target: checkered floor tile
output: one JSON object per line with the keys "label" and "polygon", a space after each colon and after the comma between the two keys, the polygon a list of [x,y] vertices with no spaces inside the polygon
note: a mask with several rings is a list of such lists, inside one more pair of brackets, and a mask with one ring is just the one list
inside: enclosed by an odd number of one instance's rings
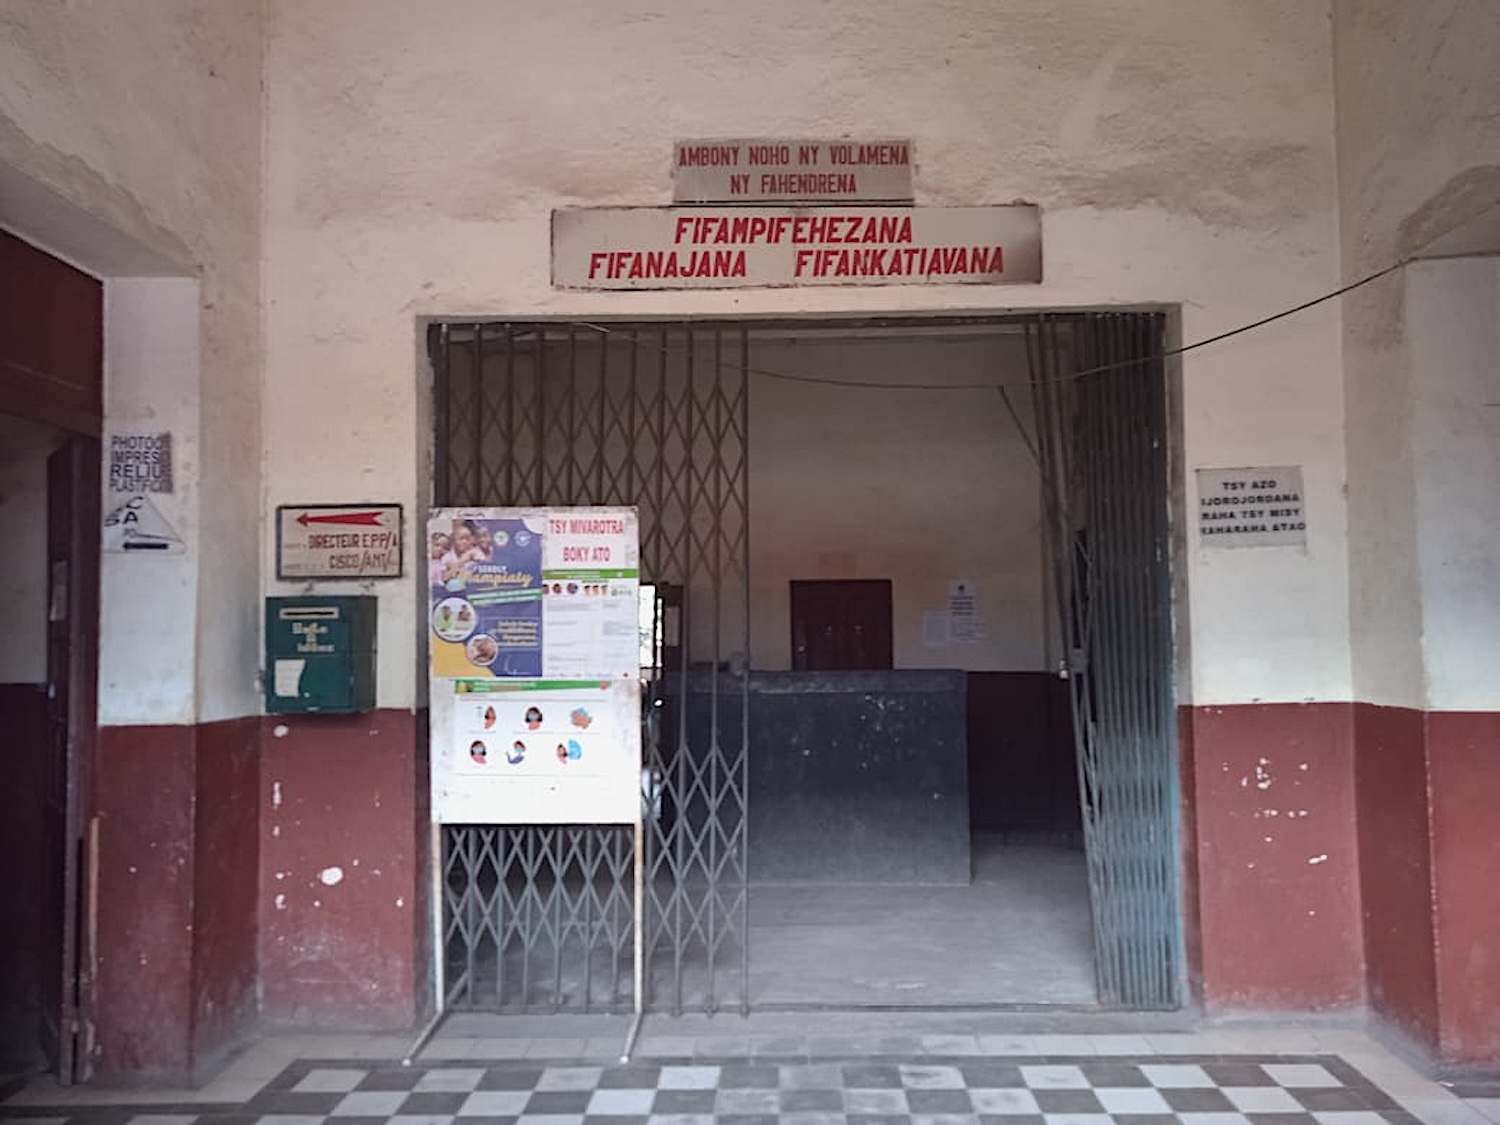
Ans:
{"label": "checkered floor tile", "polygon": [[615,1066],[516,1062],[401,1066],[395,1063],[302,1061],[292,1064],[244,1104],[31,1107],[10,1102],[0,1106],[0,1120],[79,1125],[457,1125],[488,1123],[607,1125],[773,1125],[981,1122],[1016,1125],[1416,1125],[1417,1119],[1338,1056],[1259,1056],[950,1058],[912,1061],[876,1057],[851,1061],[761,1060],[659,1060]]}

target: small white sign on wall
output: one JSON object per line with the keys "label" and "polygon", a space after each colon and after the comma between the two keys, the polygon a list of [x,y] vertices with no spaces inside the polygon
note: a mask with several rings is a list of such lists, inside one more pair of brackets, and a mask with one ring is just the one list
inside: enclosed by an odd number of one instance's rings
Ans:
{"label": "small white sign on wall", "polygon": [[912,143],[906,140],[730,139],[726,140],[682,140],[674,146],[673,173],[674,201],[680,203],[743,203],[777,201],[865,201],[896,202],[913,200]]}
{"label": "small white sign on wall", "polygon": [[1199,525],[1199,542],[1204,547],[1306,546],[1306,519],[1301,466],[1276,467],[1202,468],[1197,470]]}

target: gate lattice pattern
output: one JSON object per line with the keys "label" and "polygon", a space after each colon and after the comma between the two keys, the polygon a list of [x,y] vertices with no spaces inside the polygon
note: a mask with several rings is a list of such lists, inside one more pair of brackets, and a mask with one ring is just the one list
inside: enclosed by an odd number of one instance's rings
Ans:
{"label": "gate lattice pattern", "polygon": [[1172,669],[1165,381],[1162,364],[1166,319],[1161,313],[1084,313],[1039,317],[1028,324],[1040,449],[1074,713],[1100,1002],[1107,1007],[1167,1010],[1181,1005],[1183,966],[1178,874],[1176,738]]}
{"label": "gate lattice pattern", "polygon": [[[429,342],[435,369],[435,504],[454,507],[632,505],[640,511],[642,584],[655,588],[660,643],[645,691],[643,806],[646,814],[645,911],[646,1005],[655,1010],[747,1008],[746,882],[747,680],[719,670],[748,651],[748,341],[743,331],[723,326],[504,323],[435,325]],[[626,1007],[634,1000],[630,973],[634,866],[628,828],[445,826],[445,951],[452,1005],[508,1010],[593,1010]]]}

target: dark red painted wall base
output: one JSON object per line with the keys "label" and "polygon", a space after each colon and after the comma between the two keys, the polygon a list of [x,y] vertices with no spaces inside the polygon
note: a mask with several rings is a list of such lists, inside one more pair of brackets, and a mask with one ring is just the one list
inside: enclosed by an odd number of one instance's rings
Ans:
{"label": "dark red painted wall base", "polygon": [[94,1072],[101,1081],[202,1078],[266,1024],[374,1029],[409,1028],[427,1008],[428,942],[425,725],[409,711],[379,711],[368,715],[300,718],[257,717],[193,726],[103,728],[95,768],[98,849],[94,1031]]}
{"label": "dark red painted wall base", "polygon": [[1500,713],[1430,712],[1426,724],[1437,988],[1441,1057],[1448,1063],[1500,1065]]}
{"label": "dark red painted wall base", "polygon": [[1355,1008],[1365,1000],[1353,776],[1353,735],[1350,707],[1341,704],[1198,706],[1187,719],[1192,753],[1191,819],[1196,825],[1196,868],[1185,882],[1196,889],[1198,929],[1188,945],[1197,946],[1202,1004],[1208,1012],[1257,1010],[1319,1011]]}
{"label": "dark red painted wall base", "polygon": [[1419,711],[1359,704],[1354,707],[1354,719],[1363,929],[1370,1004],[1374,1012],[1413,1045],[1431,1054],[1439,1048],[1429,835],[1424,717]]}
{"label": "dark red painted wall base", "polygon": [[263,1018],[268,1024],[373,1029],[407,1028],[416,1023],[427,1002],[425,941],[430,922],[427,902],[426,733],[412,712],[383,710],[356,716],[270,716],[263,720],[261,771],[260,952]]}
{"label": "dark red painted wall base", "polygon": [[[101,1079],[202,1073],[244,1037],[267,1025],[391,1029],[412,1027],[428,1008],[429,928],[425,733],[422,717],[400,710],[358,716],[251,718],[196,727],[106,728],[101,734],[96,770],[99,840],[96,1068]],[[1500,1065],[1500,831],[1500,714],[1433,714],[1349,704],[1186,707],[1180,716],[1188,970],[1207,1012],[1332,1010],[1368,1005],[1396,1030],[1446,1063]]]}
{"label": "dark red painted wall base", "polygon": [[93,1061],[96,1075],[104,1080],[161,1076],[186,1081],[207,1072],[254,1031],[256,1015],[255,902],[257,720],[250,718],[196,726],[106,727],[100,731],[94,777],[98,848]]}
{"label": "dark red painted wall base", "polygon": [[1207,1012],[1271,1010],[1292,1012],[1356,1007],[1364,1003],[1400,1037],[1445,1064],[1500,1066],[1500,827],[1500,714],[1419,711],[1360,704],[1191,707],[1180,716],[1184,792],[1185,910],[1188,919],[1189,973]]}

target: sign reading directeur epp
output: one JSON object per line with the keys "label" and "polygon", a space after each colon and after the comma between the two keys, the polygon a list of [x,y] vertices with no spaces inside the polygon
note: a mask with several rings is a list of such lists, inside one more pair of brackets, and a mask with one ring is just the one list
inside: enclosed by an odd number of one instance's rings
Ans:
{"label": "sign reading directeur epp", "polygon": [[561,289],[663,289],[980,283],[1033,283],[1042,280],[1040,212],[1033,204],[981,207],[731,207],[571,209],[552,212],[553,285]]}

